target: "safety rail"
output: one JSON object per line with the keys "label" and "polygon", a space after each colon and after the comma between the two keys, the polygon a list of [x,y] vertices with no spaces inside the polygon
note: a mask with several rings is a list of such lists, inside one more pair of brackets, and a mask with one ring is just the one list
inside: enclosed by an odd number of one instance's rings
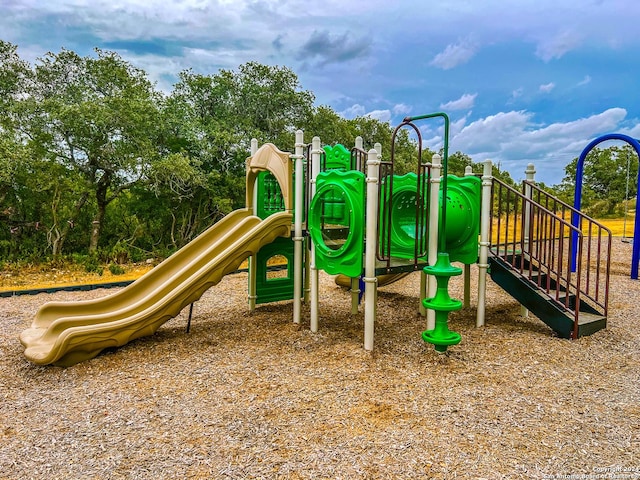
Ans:
{"label": "safety rail", "polygon": [[[533,182],[524,181],[522,193],[494,177],[493,181],[491,239],[490,251],[492,255],[510,266],[546,297],[574,316],[574,328],[572,338],[577,338],[580,313],[583,302],[594,310],[606,317],[608,308],[611,244],[611,231],[604,226],[536,186]],[[572,259],[575,255],[577,261],[572,269]],[[571,216],[580,220],[572,222],[577,226],[572,225]]]}

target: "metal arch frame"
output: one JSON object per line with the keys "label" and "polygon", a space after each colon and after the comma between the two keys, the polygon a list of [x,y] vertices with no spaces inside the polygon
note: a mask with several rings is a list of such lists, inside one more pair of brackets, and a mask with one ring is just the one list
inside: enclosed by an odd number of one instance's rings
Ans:
{"label": "metal arch frame", "polygon": [[[598,137],[588,144],[582,152],[577,163],[575,182],[576,183],[574,197],[574,208],[580,211],[581,203],[583,178],[584,170],[584,162],[587,156],[596,146],[605,141],[612,140],[618,140],[623,141],[632,146],[636,152],[640,162],[640,142],[628,135],[616,133],[610,133]],[[638,268],[640,261],[640,216],[638,213],[640,210],[640,195],[636,194],[636,214],[634,222],[634,238],[632,254],[631,271],[631,279],[638,279]],[[572,216],[572,225],[578,228],[580,227],[578,215],[574,213]],[[576,255],[574,249],[574,254],[572,258],[572,271],[576,270]],[[577,240],[577,233],[572,234],[572,247],[575,247]],[[640,165],[637,175],[637,184],[640,185]]]}
{"label": "metal arch frame", "polygon": [[[391,150],[391,159],[394,160],[395,146],[395,138],[398,131],[404,127],[409,126],[416,131],[418,138],[419,155],[418,160],[419,164],[418,175],[420,175],[420,167],[422,164],[422,136],[419,129],[412,123],[416,121],[434,118],[442,118],[444,122],[443,149],[442,161],[441,180],[443,198],[446,198],[447,188],[449,137],[450,121],[448,115],[442,112],[428,114],[411,117],[405,117],[400,125],[397,126],[392,135]],[[438,235],[438,252],[444,252],[446,247],[446,240],[443,233],[446,229],[446,202],[442,202],[440,216],[441,220],[441,224]],[[418,177],[418,184],[420,184],[420,177]]]}

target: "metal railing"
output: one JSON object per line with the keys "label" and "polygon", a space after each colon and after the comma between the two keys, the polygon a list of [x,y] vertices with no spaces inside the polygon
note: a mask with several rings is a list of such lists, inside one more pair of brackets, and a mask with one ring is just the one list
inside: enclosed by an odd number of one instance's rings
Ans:
{"label": "metal railing", "polygon": [[[494,178],[492,200],[491,244],[490,249],[491,254],[506,263],[549,299],[572,314],[574,318],[573,338],[577,337],[580,312],[583,301],[602,316],[607,316],[610,269],[611,241],[611,231],[589,217],[541,189],[531,182],[525,181],[521,192]],[[572,260],[574,255],[577,260],[573,269]]]}

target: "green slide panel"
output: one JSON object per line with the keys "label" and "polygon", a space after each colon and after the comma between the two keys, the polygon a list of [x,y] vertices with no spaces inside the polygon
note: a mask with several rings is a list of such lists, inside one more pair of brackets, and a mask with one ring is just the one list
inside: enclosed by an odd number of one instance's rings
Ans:
{"label": "green slide panel", "polygon": [[[401,176],[393,175],[393,191],[391,203],[389,207],[391,210],[391,221],[389,226],[391,237],[391,256],[406,259],[413,259],[415,255],[416,236],[420,243],[424,245],[424,236],[426,233],[424,226],[420,231],[416,232],[416,215],[417,175],[411,172]],[[387,239],[386,232],[381,231],[383,238]]]}
{"label": "green slide panel", "polygon": [[258,174],[256,187],[257,195],[256,215],[261,219],[265,219],[273,214],[284,210],[284,201],[280,187],[275,177],[270,172],[264,171]]}
{"label": "green slide panel", "polygon": [[333,146],[324,146],[323,149],[325,153],[325,159],[323,171],[334,170],[339,170],[344,171],[351,170],[351,153],[342,144],[337,144]]}
{"label": "green slide panel", "polygon": [[481,179],[474,176],[459,177],[448,174],[447,179],[446,206],[446,229],[444,233],[446,244],[446,251],[451,262],[460,262],[464,264],[472,264],[477,262],[478,256],[478,241],[480,222],[481,194]]}
{"label": "green slide panel", "polygon": [[[291,238],[281,237],[277,237],[274,242],[263,246],[258,252],[256,256],[256,304],[261,304],[284,300],[289,300],[293,298],[294,288],[293,272],[294,258],[294,243]],[[286,261],[286,265],[277,265],[282,269],[269,271],[269,260],[275,257]]]}
{"label": "green slide panel", "polygon": [[364,239],[364,225],[365,177],[363,173],[355,171],[342,172],[338,170],[331,170],[318,174],[316,181],[316,193],[311,202],[309,213],[309,233],[314,243],[316,255],[316,267],[325,271],[330,274],[342,274],[351,277],[357,277],[361,275],[363,267]]}
{"label": "green slide panel", "polygon": [[[257,203],[256,208],[256,215],[263,220],[274,214],[285,210],[284,201],[280,186],[273,174],[267,171],[259,172],[257,177],[256,188]],[[303,221],[306,220],[305,214],[303,208]],[[295,185],[295,171],[292,178]],[[295,196],[294,198],[294,213],[295,211]],[[303,192],[303,196],[306,196],[306,192]]]}

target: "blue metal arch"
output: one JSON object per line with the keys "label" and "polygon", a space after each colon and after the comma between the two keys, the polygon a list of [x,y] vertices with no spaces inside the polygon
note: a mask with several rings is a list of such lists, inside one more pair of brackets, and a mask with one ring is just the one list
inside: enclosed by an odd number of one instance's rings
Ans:
{"label": "blue metal arch", "polygon": [[[611,133],[600,136],[588,144],[582,152],[577,162],[576,175],[576,182],[574,197],[574,208],[579,211],[581,207],[582,188],[584,168],[584,162],[589,152],[599,144],[605,141],[612,140],[618,140],[623,141],[632,146],[636,152],[640,162],[640,143],[635,139],[627,135],[616,133]],[[631,279],[638,279],[638,265],[640,261],[640,195],[636,194],[636,212],[634,226],[634,237],[632,254],[631,275]],[[577,231],[572,236],[572,270],[575,271],[576,267],[576,261]],[[577,215],[573,214],[572,219],[572,223],[575,227],[579,227],[579,220]],[[637,183],[640,187],[640,165],[637,175]]]}

